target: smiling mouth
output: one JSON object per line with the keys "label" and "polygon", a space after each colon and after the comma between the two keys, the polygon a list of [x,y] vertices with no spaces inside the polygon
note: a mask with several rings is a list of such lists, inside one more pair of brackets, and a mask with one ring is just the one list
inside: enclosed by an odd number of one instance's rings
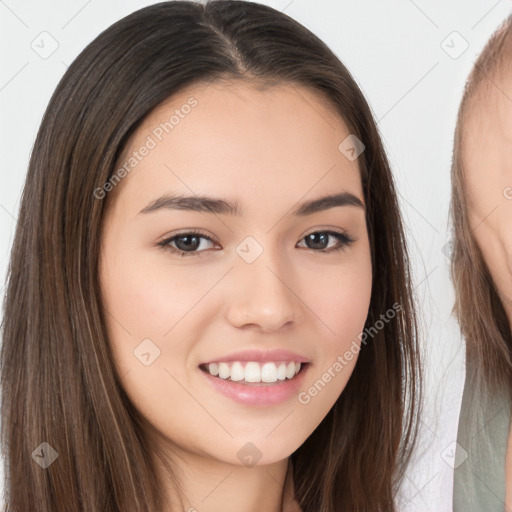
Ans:
{"label": "smiling mouth", "polygon": [[244,385],[259,386],[270,386],[279,384],[294,379],[298,374],[303,373],[310,363],[296,363],[291,361],[269,362],[264,363],[249,361],[235,361],[227,363],[209,363],[201,364],[199,367],[203,372],[217,379]]}

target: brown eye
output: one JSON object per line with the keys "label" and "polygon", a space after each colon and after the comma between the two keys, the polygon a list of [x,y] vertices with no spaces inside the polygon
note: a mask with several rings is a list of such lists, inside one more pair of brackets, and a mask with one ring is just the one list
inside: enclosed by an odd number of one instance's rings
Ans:
{"label": "brown eye", "polygon": [[[350,245],[354,240],[346,234],[333,231],[317,231],[305,236],[303,240],[305,240],[308,248],[317,250],[315,252],[330,252],[342,249]],[[330,237],[335,238],[338,242],[338,246],[330,249],[325,248],[328,246]]]}
{"label": "brown eye", "polygon": [[[190,256],[199,255],[206,250],[204,247],[200,250],[202,240],[215,243],[210,237],[200,232],[184,232],[168,238],[158,243],[158,246],[173,253],[182,256]],[[334,231],[317,231],[305,236],[302,240],[306,241],[307,248],[311,249],[315,252],[323,252],[330,253],[347,247],[355,241],[347,234]],[[328,249],[330,238],[338,240],[338,245]]]}
{"label": "brown eye", "polygon": [[157,245],[174,253],[178,253],[182,256],[186,256],[199,255],[204,249],[198,251],[199,247],[201,247],[201,240],[203,239],[213,243],[215,242],[209,237],[199,232],[184,232],[166,239],[158,243]]}

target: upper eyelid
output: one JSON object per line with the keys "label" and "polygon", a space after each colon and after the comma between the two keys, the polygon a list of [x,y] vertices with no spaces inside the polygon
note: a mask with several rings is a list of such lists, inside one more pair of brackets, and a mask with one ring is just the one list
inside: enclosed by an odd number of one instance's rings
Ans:
{"label": "upper eyelid", "polygon": [[[170,235],[165,235],[159,239],[162,240],[167,240],[184,235],[191,234],[198,234],[214,241],[217,239],[213,236],[204,232],[202,228],[186,228]],[[338,227],[332,226],[324,226],[326,227],[315,228],[310,231],[306,232],[301,238],[309,235],[314,233],[325,232],[332,232],[349,236],[350,230]]]}
{"label": "upper eyelid", "polygon": [[192,229],[173,234],[169,236],[165,236],[160,239],[157,243],[157,245],[171,241],[182,236],[191,234],[205,238],[215,243],[218,243],[215,238],[211,236],[201,232],[200,230]]}

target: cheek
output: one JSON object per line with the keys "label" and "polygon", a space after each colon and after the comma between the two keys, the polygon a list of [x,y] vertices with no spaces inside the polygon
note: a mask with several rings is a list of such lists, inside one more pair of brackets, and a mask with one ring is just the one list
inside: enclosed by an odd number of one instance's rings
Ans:
{"label": "cheek", "polygon": [[323,414],[327,413],[345,387],[357,361],[361,344],[360,335],[364,328],[371,299],[372,283],[372,272],[369,246],[360,251],[357,258],[352,258],[346,266],[341,265],[316,273],[314,284],[304,296],[317,319],[319,337],[316,349],[316,358],[317,364],[313,366],[304,394],[299,397],[299,402],[304,405],[309,404]]}
{"label": "cheek", "polygon": [[510,304],[512,304],[512,231],[511,227],[512,223],[512,199],[505,206],[500,213],[501,213],[499,236],[501,255],[503,262],[503,270],[502,275],[498,276],[496,282],[501,295],[508,303],[510,309]]}
{"label": "cheek", "polygon": [[326,275],[317,284],[312,298],[314,307],[325,326],[319,327],[319,332],[324,333],[319,337],[316,353],[316,363],[311,367],[309,376],[297,398],[308,431],[313,431],[320,419],[326,416],[345,388],[351,376],[357,361],[361,344],[360,335],[364,328],[370,303],[372,278],[369,257],[367,262],[359,261],[357,268],[346,269],[338,273],[336,277],[332,275]]}
{"label": "cheek", "polygon": [[315,273],[314,284],[302,295],[307,298],[307,304],[311,309],[322,321],[326,328],[324,338],[327,349],[341,349],[362,331],[368,312],[371,297],[372,283],[372,272],[369,248],[364,251],[359,251],[359,255],[348,260],[346,265],[342,264]]}
{"label": "cheek", "polygon": [[212,284],[195,279],[191,272],[184,272],[166,265],[160,252],[155,255],[130,249],[121,250],[118,243],[115,250],[106,250],[101,270],[102,286],[110,344],[119,375],[123,378],[124,387],[131,399],[140,409],[152,411],[151,405],[158,393],[169,394],[171,389],[179,395],[180,388],[172,380],[171,374],[185,384],[187,376],[185,369],[190,346],[196,334],[186,336],[184,330],[189,329],[197,322],[197,303]]}
{"label": "cheek", "polygon": [[162,254],[156,258],[126,253],[106,267],[105,273],[106,305],[112,316],[136,338],[153,336],[159,338],[163,337],[194,305],[200,298],[207,284],[203,281],[201,286],[192,272],[185,271],[175,268],[171,268],[162,263]]}
{"label": "cheek", "polygon": [[512,295],[512,231],[510,228],[512,221],[512,201],[511,204],[506,203],[501,205],[483,222],[475,229],[474,233],[475,239],[494,282],[501,295],[510,299]]}
{"label": "cheek", "polygon": [[512,258],[512,195],[507,201],[500,205],[499,230],[499,237],[501,241],[504,251],[507,255],[509,262]]}
{"label": "cheek", "polygon": [[[182,272],[163,263],[159,254],[158,260],[139,251],[127,250],[107,253],[102,272],[102,282],[110,344],[118,373],[124,389],[133,405],[158,428],[174,435],[184,430],[180,423],[192,425],[199,430],[199,425],[184,420],[188,417],[183,411],[191,410],[190,414],[201,415],[201,408],[191,398],[188,392],[190,376],[187,372],[187,361],[196,333],[191,331],[199,319],[197,313],[201,308],[195,308],[202,296],[213,284],[204,283],[198,284],[191,272]],[[175,414],[178,409],[183,414]]]}

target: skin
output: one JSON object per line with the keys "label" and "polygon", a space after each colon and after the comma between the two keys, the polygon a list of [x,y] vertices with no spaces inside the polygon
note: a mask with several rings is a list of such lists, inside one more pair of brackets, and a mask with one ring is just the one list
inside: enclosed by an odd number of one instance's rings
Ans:
{"label": "skin", "polygon": [[[347,204],[298,218],[290,213],[299,203],[342,191],[354,194],[364,203],[358,164],[346,158],[337,147],[350,133],[346,125],[321,98],[304,88],[282,84],[261,92],[240,81],[185,89],[155,109],[134,134],[121,160],[142,146],[152,131],[193,96],[198,103],[110,193],[101,241],[100,276],[111,346],[122,383],[131,401],[164,437],[155,449],[167,455],[182,478],[186,509],[204,512],[298,511],[288,464],[290,455],[303,443],[325,417],[345,387],[358,357],[354,357],[306,406],[294,398],[270,407],[254,407],[239,404],[209,388],[198,364],[243,349],[286,348],[306,356],[312,362],[300,391],[308,390],[351,345],[364,328],[371,297],[372,268],[364,208]],[[165,209],[139,215],[140,210],[165,192],[213,196],[240,203],[243,216]],[[160,241],[195,228],[215,240],[202,239],[194,255],[182,257],[155,245]],[[307,246],[306,235],[328,229],[349,234],[355,241],[337,252],[331,250],[340,245],[336,238],[328,236],[323,244]],[[148,367],[134,357],[133,350],[147,337],[160,348],[160,356]],[[250,265],[234,251],[247,236],[252,236],[263,247],[263,253]],[[258,463],[251,467],[244,466],[236,453],[249,441],[262,453]],[[168,502],[176,506],[177,500],[169,483]],[[172,247],[183,250],[184,244],[175,242]]]}
{"label": "skin", "polygon": [[[510,158],[510,149],[512,142],[512,73],[499,73],[492,81],[497,85],[480,92],[482,96],[477,96],[470,110],[464,133],[467,149],[464,155],[466,178],[468,190],[470,218],[475,237],[491,275],[508,317],[512,330],[512,231],[510,227],[512,216],[512,162]],[[512,511],[512,428],[509,434],[506,461],[506,511]]]}

